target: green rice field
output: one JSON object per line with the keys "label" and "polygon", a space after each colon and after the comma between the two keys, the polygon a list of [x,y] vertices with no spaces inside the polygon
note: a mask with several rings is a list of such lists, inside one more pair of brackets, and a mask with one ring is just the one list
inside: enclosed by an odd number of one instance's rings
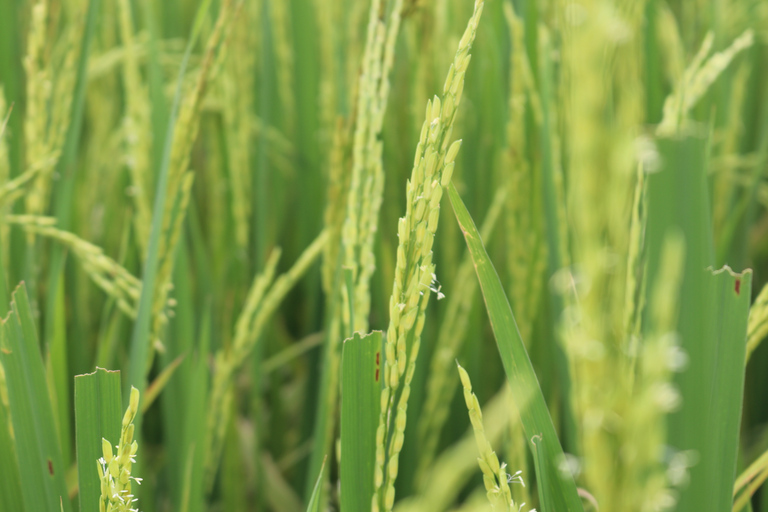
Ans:
{"label": "green rice field", "polygon": [[657,512],[768,512],[768,332],[768,0],[0,0],[0,512]]}

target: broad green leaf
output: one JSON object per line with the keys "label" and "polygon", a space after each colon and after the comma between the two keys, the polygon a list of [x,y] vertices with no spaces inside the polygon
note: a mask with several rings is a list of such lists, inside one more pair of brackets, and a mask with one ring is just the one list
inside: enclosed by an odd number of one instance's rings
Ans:
{"label": "broad green leaf", "polygon": [[77,462],[79,489],[80,512],[98,512],[101,492],[97,466],[98,459],[102,457],[102,438],[108,440],[113,447],[119,443],[121,429],[122,411],[120,372],[97,368],[94,373],[75,376],[75,409]]}
{"label": "broad green leaf", "polygon": [[14,292],[9,317],[3,321],[0,337],[0,360],[5,370],[10,410],[14,434],[23,501],[27,512],[57,510],[62,509],[66,512],[71,510],[64,478],[65,468],[63,464],[45,379],[45,372],[25,286],[23,282]]}
{"label": "broad green leaf", "polygon": [[683,235],[685,242],[685,270],[680,296],[680,313],[677,328],[682,347],[688,356],[688,366],[677,377],[675,382],[682,396],[682,406],[670,416],[668,426],[668,443],[676,449],[693,454],[689,485],[682,489],[676,510],[682,512],[708,510],[730,510],[732,505],[744,381],[747,319],[751,292],[751,270],[738,275],[727,268],[713,272],[714,255],[707,185],[707,138],[687,135],[676,138],[665,138],[658,141],[662,164],[660,171],[649,176],[648,187],[648,215],[647,240],[648,282],[652,282],[659,273],[661,244],[665,236],[673,230]]}
{"label": "broad green leaf", "polygon": [[501,284],[473,221],[452,183],[449,186],[449,196],[460,227],[464,235],[469,252],[473,260],[488,314],[506,374],[514,396],[526,436],[532,444],[534,436],[539,436],[535,446],[534,460],[538,460],[537,471],[540,475],[538,488],[541,504],[552,503],[551,509],[544,509],[544,512],[582,511],[583,507],[570,473],[563,473],[558,467],[564,460],[564,455],[537,379],[519,332],[510,306]]}
{"label": "broad green leaf", "polygon": [[24,507],[21,494],[21,485],[17,458],[14,444],[10,429],[10,419],[2,398],[0,396],[0,462],[0,507],[0,512],[20,512],[24,511]]}
{"label": "broad green leaf", "polygon": [[342,352],[341,413],[341,512],[362,512],[370,509],[374,492],[374,471],[376,448],[376,431],[379,423],[382,378],[381,371],[382,332],[375,331],[367,335],[356,333],[350,338],[344,341]]}

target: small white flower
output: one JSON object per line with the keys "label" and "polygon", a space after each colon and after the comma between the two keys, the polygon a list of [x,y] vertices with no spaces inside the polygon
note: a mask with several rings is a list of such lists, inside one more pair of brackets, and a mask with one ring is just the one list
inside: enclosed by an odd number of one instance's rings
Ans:
{"label": "small white flower", "polygon": [[509,483],[518,483],[525,487],[525,484],[522,477],[522,472],[523,471],[519,470],[517,472],[512,475],[507,475],[508,484]]}

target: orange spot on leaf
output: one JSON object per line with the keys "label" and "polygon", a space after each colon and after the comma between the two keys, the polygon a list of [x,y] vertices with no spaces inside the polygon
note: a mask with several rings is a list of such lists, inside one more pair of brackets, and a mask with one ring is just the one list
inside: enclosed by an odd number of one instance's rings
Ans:
{"label": "orange spot on leaf", "polygon": [[735,282],[735,291],[738,296],[740,293],[740,279],[736,279]]}

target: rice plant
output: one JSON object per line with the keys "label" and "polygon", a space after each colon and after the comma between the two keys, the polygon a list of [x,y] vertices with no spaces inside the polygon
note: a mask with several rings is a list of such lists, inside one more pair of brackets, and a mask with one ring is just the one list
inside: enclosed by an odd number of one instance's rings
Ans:
{"label": "rice plant", "polygon": [[768,3],[758,0],[181,0],[6,0],[0,3],[0,512],[215,511],[467,512],[482,511],[768,511],[768,410],[764,398],[768,361],[768,181]]}

